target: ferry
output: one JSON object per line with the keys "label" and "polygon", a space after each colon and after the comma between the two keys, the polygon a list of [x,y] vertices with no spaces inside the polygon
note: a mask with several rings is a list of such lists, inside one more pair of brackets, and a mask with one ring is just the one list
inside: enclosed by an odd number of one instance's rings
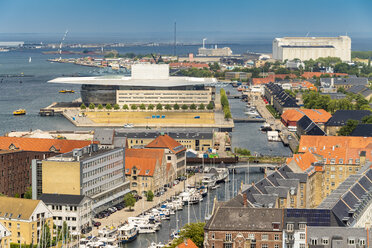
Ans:
{"label": "ferry", "polygon": [[73,90],[60,90],[59,93],[75,93],[75,91]]}
{"label": "ferry", "polygon": [[13,115],[25,115],[26,114],[26,110],[24,109],[17,109],[19,110],[15,110],[13,113]]}

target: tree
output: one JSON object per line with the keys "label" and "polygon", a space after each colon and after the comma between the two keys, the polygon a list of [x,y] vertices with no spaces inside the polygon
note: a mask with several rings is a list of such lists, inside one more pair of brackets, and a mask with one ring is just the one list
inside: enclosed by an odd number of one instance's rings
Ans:
{"label": "tree", "polygon": [[109,103],[108,104],[107,103],[105,107],[107,110],[111,110],[112,109],[112,105]]}
{"label": "tree", "polygon": [[85,110],[86,108],[85,104],[83,102],[80,107],[82,110]]}
{"label": "tree", "polygon": [[152,104],[148,105],[148,110],[152,110],[156,107]]}
{"label": "tree", "polygon": [[210,102],[207,106],[208,111],[209,110],[213,110],[214,108],[214,106],[212,102]]}
{"label": "tree", "polygon": [[344,87],[341,86],[341,87],[337,89],[337,92],[345,94],[347,94],[347,92]]}
{"label": "tree", "polygon": [[129,110],[129,108],[127,104],[124,104],[122,108],[125,110]]}
{"label": "tree", "polygon": [[196,110],[197,107],[194,103],[190,105],[190,109],[192,110]]}
{"label": "tree", "polygon": [[62,227],[62,231],[61,229],[62,233],[62,240],[68,240],[70,236],[69,231],[68,225],[67,225],[66,221],[64,221]]}
{"label": "tree", "polygon": [[93,109],[91,110],[95,109],[95,104],[91,103],[89,105],[89,109]]}
{"label": "tree", "polygon": [[31,187],[27,187],[27,189],[24,195],[24,198],[28,199],[32,199],[32,187],[30,186]]}
{"label": "tree", "polygon": [[145,104],[142,104],[138,107],[142,110],[146,110],[146,108]]}
{"label": "tree", "polygon": [[132,209],[130,208],[134,207],[136,200],[132,194],[130,193],[129,193],[124,196],[124,200],[125,206],[129,207],[130,212]]}
{"label": "tree", "polygon": [[173,105],[173,109],[175,110],[179,110],[180,108],[180,107],[177,103]]}
{"label": "tree", "polygon": [[146,192],[147,201],[153,201],[154,195],[154,193],[150,190]]}
{"label": "tree", "polygon": [[51,245],[51,234],[49,226],[46,224],[45,223],[42,229],[42,232],[40,242],[40,247],[50,247]]}
{"label": "tree", "polygon": [[114,110],[119,110],[120,108],[121,107],[117,104],[113,104],[115,105],[113,106]]}
{"label": "tree", "polygon": [[184,110],[187,110],[188,108],[189,107],[185,104],[183,104],[181,108]]}
{"label": "tree", "polygon": [[366,116],[362,118],[362,123],[365,124],[372,124],[372,115],[368,115],[370,116]]}
{"label": "tree", "polygon": [[131,107],[132,110],[137,110],[137,105],[136,104],[132,104]]}
{"label": "tree", "polygon": [[20,197],[19,193],[15,193],[14,197],[16,198],[20,198]]}
{"label": "tree", "polygon": [[166,104],[165,107],[166,110],[171,110],[172,108],[170,104]]}
{"label": "tree", "polygon": [[156,106],[157,111],[158,110],[162,110],[163,107],[161,103],[158,103]]}
{"label": "tree", "polygon": [[198,109],[200,110],[204,110],[205,109],[205,105],[202,103],[200,104]]}
{"label": "tree", "polygon": [[343,136],[349,136],[353,131],[359,123],[359,121],[350,119],[346,122],[346,125],[341,128],[338,132],[338,135]]}
{"label": "tree", "polygon": [[205,223],[201,222],[196,222],[198,223],[194,223],[186,224],[183,228],[180,234],[180,238],[182,238],[182,242],[185,239],[189,238],[194,242],[197,247],[203,247],[204,237],[204,229]]}
{"label": "tree", "polygon": [[100,110],[104,109],[103,108],[102,104],[99,104],[97,108]]}

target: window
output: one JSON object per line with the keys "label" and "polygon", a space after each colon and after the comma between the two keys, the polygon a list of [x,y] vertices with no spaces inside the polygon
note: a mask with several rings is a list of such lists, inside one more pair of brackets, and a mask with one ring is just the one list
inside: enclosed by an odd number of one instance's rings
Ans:
{"label": "window", "polygon": [[294,225],[295,224],[287,224],[287,231],[293,231]]}
{"label": "window", "polygon": [[248,239],[253,240],[255,239],[255,234],[249,233],[248,235]]}
{"label": "window", "polygon": [[268,244],[261,244],[261,248],[268,248]]}
{"label": "window", "polygon": [[330,161],[331,164],[335,164],[335,159],[331,159],[331,163]]}
{"label": "window", "polygon": [[274,236],[274,240],[279,240],[279,234],[275,234]]}
{"label": "window", "polygon": [[318,243],[318,239],[316,238],[311,238],[310,243],[312,245],[317,245]]}
{"label": "window", "polygon": [[331,179],[335,179],[335,175],[331,175]]}
{"label": "window", "polygon": [[329,243],[329,238],[327,237],[323,237],[322,240],[322,245],[328,245]]}
{"label": "window", "polygon": [[[343,159],[339,159],[339,164],[343,164]],[[340,167],[340,170],[342,170],[342,167]]]}
{"label": "window", "polygon": [[350,245],[354,245],[355,243],[355,239],[353,238],[348,238],[348,244]]}
{"label": "window", "polygon": [[222,247],[227,248],[232,248],[232,243],[224,243],[224,246]]}
{"label": "window", "polygon": [[225,236],[225,240],[228,241],[232,241],[232,234],[230,233],[226,233]]}
{"label": "window", "polygon": [[353,159],[351,158],[350,157],[348,164],[352,164],[353,163]]}
{"label": "window", "polygon": [[354,168],[350,167],[349,168],[349,172],[352,172],[352,169]]}
{"label": "window", "polygon": [[279,248],[279,244],[274,244],[274,248]]}
{"label": "window", "polygon": [[306,245],[304,243],[300,243],[299,246],[299,248],[306,248]]}
{"label": "window", "polygon": [[211,236],[212,239],[216,238],[215,237],[215,233],[212,233]]}
{"label": "window", "polygon": [[20,229],[20,224],[17,224],[17,229]]}
{"label": "window", "polygon": [[171,156],[167,156],[167,159],[168,161],[171,160]]}
{"label": "window", "polygon": [[[335,171],[335,167],[333,166],[331,166],[331,171]],[[334,161],[334,159],[332,159],[331,160],[331,164],[332,162],[332,160]]]}
{"label": "window", "polygon": [[301,240],[305,240],[306,235],[304,234],[306,233],[300,233],[300,238]]}
{"label": "window", "polygon": [[262,240],[268,240],[268,234],[262,234],[261,237]]}
{"label": "window", "polygon": [[213,244],[212,242],[211,248],[215,248],[214,242]]}
{"label": "window", "polygon": [[360,159],[355,159],[355,163],[358,164],[360,164]]}
{"label": "window", "polygon": [[331,182],[331,186],[334,187],[335,186],[335,182]]}
{"label": "window", "polygon": [[366,240],[364,239],[359,239],[359,245],[362,246],[366,244]]}
{"label": "window", "polygon": [[280,223],[272,223],[272,226],[274,230],[279,230],[280,226]]}

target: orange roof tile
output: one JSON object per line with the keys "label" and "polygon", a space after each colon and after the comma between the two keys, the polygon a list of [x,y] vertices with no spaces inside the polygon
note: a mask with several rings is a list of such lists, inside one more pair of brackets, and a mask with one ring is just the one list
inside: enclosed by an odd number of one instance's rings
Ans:
{"label": "orange roof tile", "polygon": [[164,150],[160,149],[125,149],[125,174],[130,175],[134,166],[139,170],[138,175],[145,176],[153,176],[155,170],[157,165],[160,166],[162,165],[164,153]]}
{"label": "orange roof tile", "polygon": [[198,248],[195,244],[191,239],[187,239],[186,243],[185,241],[180,244],[177,246],[175,247],[178,248]]}
{"label": "orange roof tile", "polygon": [[329,74],[327,75],[334,76],[346,76],[349,74],[343,73],[330,73],[314,72],[304,72],[301,76],[307,79],[311,78],[315,77],[313,76],[320,77],[322,75]]}
{"label": "orange roof tile", "polygon": [[253,85],[266,84],[271,82],[275,82],[275,78],[274,75],[270,75],[264,78],[252,78],[252,83]]}
{"label": "orange roof tile", "polygon": [[1,136],[0,139],[0,150],[10,150],[14,145],[14,149],[18,150],[33,151],[40,151],[44,152],[49,151],[53,151],[53,146],[56,152],[63,153],[69,152],[77,148],[81,148],[89,145],[93,142],[91,141],[78,140],[56,139],[34,138],[13,137],[9,137]]}
{"label": "orange roof tile", "polygon": [[176,68],[182,67],[186,67],[203,68],[209,68],[209,65],[205,63],[192,63],[182,62],[179,62],[175,63],[170,63],[169,66],[172,67],[178,67]]}
{"label": "orange roof tile", "polygon": [[301,170],[305,171],[314,163],[318,161],[317,157],[313,154],[309,152],[307,152],[303,154],[293,154],[293,156],[292,158],[288,158],[286,162],[288,164],[293,161],[295,163],[296,163]]}
{"label": "orange roof tile", "polygon": [[304,115],[307,115],[313,122],[318,123],[326,123],[332,116],[332,115],[323,109],[289,109],[284,112],[281,117],[285,122],[293,121],[296,122],[300,120]]}
{"label": "orange roof tile", "polygon": [[292,79],[297,78],[298,77],[294,74],[290,73],[291,74],[275,74],[275,78],[278,78],[283,80],[288,77]]}
{"label": "orange roof tile", "polygon": [[182,151],[186,150],[186,148],[184,147],[178,142],[166,134],[159,136],[148,144],[147,146],[146,144],[146,148],[167,148],[171,150],[172,152],[176,154]]}

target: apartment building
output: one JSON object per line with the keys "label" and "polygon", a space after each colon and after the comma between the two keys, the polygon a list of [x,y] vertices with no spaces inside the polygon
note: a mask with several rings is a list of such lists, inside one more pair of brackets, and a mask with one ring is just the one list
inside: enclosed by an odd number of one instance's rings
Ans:
{"label": "apartment building", "polygon": [[81,149],[75,149],[71,152],[52,157],[33,164],[33,189],[42,194],[53,194],[84,195],[90,197],[93,202],[92,207],[93,211],[98,212],[113,206],[122,201],[125,194],[129,193],[129,182],[126,182],[124,173],[125,165],[125,150],[123,147],[119,148],[113,148],[109,146],[102,146],[100,147],[96,144],[92,144]]}
{"label": "apartment building", "polygon": [[186,148],[179,143],[168,135],[164,134],[159,136],[147,145],[146,144],[146,148],[154,149],[164,149],[166,160],[166,162],[172,164],[176,171],[176,175],[178,176],[182,175],[186,173]]}
{"label": "apartment building", "polygon": [[50,229],[51,233],[53,233],[53,217],[52,213],[42,201],[20,198],[15,198],[3,196],[0,196],[0,222],[11,234],[7,239],[9,243],[24,244],[36,244],[38,243],[43,232],[44,225],[48,225]]}
{"label": "apartment building", "polygon": [[10,239],[11,233],[4,225],[0,223],[0,247],[9,248],[10,246]]}
{"label": "apartment building", "polygon": [[57,229],[62,229],[64,221],[66,223],[70,232],[73,233],[79,234],[85,229],[91,225],[92,215],[92,202],[90,198],[83,195],[77,195],[55,194],[44,194],[40,196],[40,200],[44,202],[52,213],[53,217],[53,222]]}
{"label": "apartment building", "polygon": [[371,115],[371,111],[367,110],[337,110],[333,115],[327,122],[325,125],[325,130],[328,136],[329,135],[336,136],[341,128],[346,125],[347,121],[351,119],[352,120],[362,121],[363,117]]}

